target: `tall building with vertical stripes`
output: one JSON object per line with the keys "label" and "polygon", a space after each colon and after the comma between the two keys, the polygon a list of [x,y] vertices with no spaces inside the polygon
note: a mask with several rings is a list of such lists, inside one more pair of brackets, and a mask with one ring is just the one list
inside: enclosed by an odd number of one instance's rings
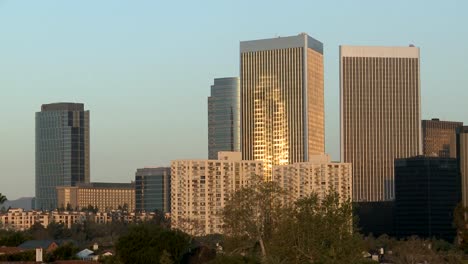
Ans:
{"label": "tall building with vertical stripes", "polygon": [[90,155],[89,122],[89,111],[84,111],[84,105],[80,103],[54,103],[41,105],[41,111],[36,113],[35,118],[36,122],[35,133],[35,155],[36,159],[35,166],[36,171],[35,178],[36,209],[52,210],[57,208],[57,186],[75,186],[80,183],[90,183]]}
{"label": "tall building with vertical stripes", "polygon": [[247,160],[263,161],[265,180],[271,180],[273,166],[308,161],[309,156],[324,153],[324,91],[323,68],[323,44],[304,33],[294,36],[240,42],[241,112],[241,143],[242,159]]}
{"label": "tall building with vertical stripes", "polygon": [[211,94],[208,98],[208,151],[209,159],[216,159],[219,151],[229,151],[240,152],[240,96],[239,77],[227,77],[225,78],[218,78],[214,79],[214,83],[211,87]]}
{"label": "tall building with vertical stripes", "polygon": [[355,46],[340,46],[340,88],[341,156],[341,162],[352,163],[353,169],[353,201],[382,201],[394,199],[394,159],[416,156],[421,154],[420,70],[419,48],[413,46],[407,47],[377,47]]}
{"label": "tall building with vertical stripes", "polygon": [[463,207],[468,207],[468,126],[463,126],[456,129],[456,141],[457,161],[461,177],[462,202]]}

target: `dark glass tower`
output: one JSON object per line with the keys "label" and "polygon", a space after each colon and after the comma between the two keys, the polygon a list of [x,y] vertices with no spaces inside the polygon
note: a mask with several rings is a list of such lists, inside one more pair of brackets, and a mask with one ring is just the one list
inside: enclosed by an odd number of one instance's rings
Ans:
{"label": "dark glass tower", "polygon": [[240,151],[240,93],[239,78],[235,77],[230,78],[218,78],[214,80],[214,85],[211,86],[211,95],[208,99],[208,147],[209,159],[215,160],[218,156],[218,152],[223,151]]}
{"label": "dark glass tower", "polygon": [[403,238],[415,235],[426,238],[430,238],[434,237],[452,242],[456,235],[456,231],[453,225],[453,213],[455,208],[461,199],[461,190],[460,175],[457,164],[457,160],[453,158],[428,157],[418,156],[418,157],[395,159],[395,227],[397,236]]}
{"label": "dark glass tower", "polygon": [[171,167],[161,167],[151,168],[147,168],[137,169],[135,176],[135,208],[137,212],[145,211],[149,212],[157,210],[165,213],[170,211],[170,193]]}
{"label": "dark glass tower", "polygon": [[90,179],[89,144],[89,111],[84,111],[84,105],[79,103],[54,103],[52,104],[46,104],[41,106],[41,111],[36,113],[36,175],[35,181],[36,203],[36,209],[51,210],[57,208],[57,201],[56,186],[74,186],[78,183],[89,183]]}

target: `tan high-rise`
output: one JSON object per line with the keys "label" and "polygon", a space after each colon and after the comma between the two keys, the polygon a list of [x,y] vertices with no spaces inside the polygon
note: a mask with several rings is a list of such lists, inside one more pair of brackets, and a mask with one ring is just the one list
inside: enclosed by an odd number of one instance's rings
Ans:
{"label": "tan high-rise", "polygon": [[462,202],[463,206],[468,207],[468,126],[465,126],[457,128],[456,135],[457,147],[456,145],[457,151],[457,156],[461,177],[462,198]]}
{"label": "tan high-rise", "polygon": [[394,159],[399,158],[411,157],[421,154],[420,82],[419,74],[420,70],[419,47],[376,47],[354,46],[340,46],[340,83],[341,117],[341,162],[352,163],[353,169],[353,201],[381,201],[394,199]]}
{"label": "tan high-rise", "polygon": [[422,120],[422,131],[423,149],[423,153],[425,156],[440,157],[447,157],[456,158],[456,128],[463,126],[463,122],[441,121],[438,119],[433,119],[431,120]]}
{"label": "tan high-rise", "polygon": [[262,163],[258,161],[249,161],[241,160],[241,152],[219,152],[217,160],[175,160],[171,162],[171,226],[193,235],[202,235],[218,233],[222,233],[222,210],[233,192],[249,185],[253,175],[262,177],[263,169]]}
{"label": "tan high-rise", "polygon": [[271,180],[273,166],[307,161],[310,155],[324,153],[324,98],[323,63],[323,44],[304,33],[296,36],[240,42],[241,105],[241,147],[243,159],[263,161],[265,180]]}
{"label": "tan high-rise", "polygon": [[291,202],[308,196],[313,193],[317,194],[318,198],[323,199],[329,193],[333,191],[338,193],[341,201],[346,201],[351,199],[352,195],[352,165],[349,163],[343,163],[331,162],[330,156],[326,154],[314,155],[309,157],[309,162],[297,163],[286,165],[275,166],[273,170],[273,181],[277,182],[286,192]]}

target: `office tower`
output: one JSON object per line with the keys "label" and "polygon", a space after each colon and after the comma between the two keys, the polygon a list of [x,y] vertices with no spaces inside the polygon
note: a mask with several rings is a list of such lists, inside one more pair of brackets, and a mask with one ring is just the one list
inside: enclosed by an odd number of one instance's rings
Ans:
{"label": "office tower", "polygon": [[324,91],[323,68],[323,44],[304,33],[296,36],[240,42],[241,115],[241,143],[242,159],[247,160],[255,160],[262,161],[264,165],[265,179],[271,180],[273,166],[308,161],[311,155],[324,153]]}
{"label": "office tower", "polygon": [[415,156],[421,153],[420,83],[419,78],[419,48],[413,46],[407,47],[375,47],[353,46],[340,46],[340,65],[341,135],[341,162],[352,163],[353,169],[353,200],[359,202],[385,201],[394,199],[394,159]]}
{"label": "office tower", "polygon": [[104,183],[94,182],[92,183],[77,184],[76,186],[57,186],[57,205],[61,208],[69,208],[73,210],[79,210],[88,208],[88,206],[97,207],[99,212],[104,212],[121,209],[131,212],[135,210],[135,183]]}
{"label": "office tower", "polygon": [[235,77],[230,78],[218,78],[214,80],[214,85],[211,86],[211,95],[208,99],[208,147],[209,159],[216,159],[219,151],[240,151],[240,95],[239,78]]}
{"label": "office tower", "polygon": [[309,157],[309,162],[296,163],[287,165],[274,166],[273,171],[273,181],[277,182],[286,192],[291,201],[306,197],[313,193],[317,194],[320,199],[324,198],[331,190],[338,193],[341,201],[351,200],[352,196],[352,167],[350,163],[345,163],[331,162],[330,156],[326,154],[320,155],[313,155]]}
{"label": "office tower", "polygon": [[144,211],[149,212],[157,211],[166,213],[170,212],[170,182],[171,178],[170,173],[171,167],[144,167],[146,168],[137,169],[135,176],[135,201],[136,211],[140,212]]}
{"label": "office tower", "polygon": [[54,103],[41,105],[41,111],[36,113],[36,172],[35,181],[36,203],[36,209],[51,210],[57,208],[56,186],[74,186],[79,183],[88,183],[90,179],[89,140],[89,111],[84,111],[84,105],[80,103]]}
{"label": "office tower", "polygon": [[458,127],[456,131],[456,136],[457,162],[460,174],[461,174],[461,180],[462,200],[462,204],[464,207],[468,207],[468,126]]}
{"label": "office tower", "polygon": [[171,162],[171,226],[181,230],[192,235],[202,235],[218,233],[222,233],[222,224],[221,212],[230,196],[230,194],[244,186],[247,186],[249,179],[254,175],[262,176],[263,167],[261,162],[257,161],[249,161],[241,160],[241,152],[220,152],[217,160],[176,160]]}
{"label": "office tower", "polygon": [[426,238],[433,238],[444,239],[447,241],[453,241],[456,231],[453,225],[453,213],[455,208],[461,199],[460,176],[457,165],[457,160],[453,158],[428,157],[420,156],[418,157],[398,159],[395,162],[395,223],[396,235],[401,238],[408,237],[414,235]]}
{"label": "office tower", "polygon": [[423,153],[425,156],[444,157],[449,157],[456,158],[456,128],[463,126],[463,122],[441,121],[435,118],[431,120],[422,120],[422,131],[423,149]]}

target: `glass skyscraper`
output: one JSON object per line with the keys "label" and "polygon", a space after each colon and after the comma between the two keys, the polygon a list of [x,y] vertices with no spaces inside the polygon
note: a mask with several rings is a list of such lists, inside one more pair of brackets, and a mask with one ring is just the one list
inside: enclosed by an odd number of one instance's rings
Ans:
{"label": "glass skyscraper", "polygon": [[90,179],[89,144],[89,111],[84,111],[84,105],[79,103],[54,103],[41,105],[41,111],[36,113],[36,151],[35,155],[36,159],[35,187],[36,197],[36,209],[52,210],[57,208],[57,197],[56,186],[74,186],[79,183],[89,183]]}
{"label": "glass skyscraper", "polygon": [[136,211],[144,211],[151,212],[157,210],[165,213],[170,211],[170,195],[171,167],[156,167],[154,168],[148,167],[146,168],[137,169],[135,176],[135,203]]}
{"label": "glass skyscraper", "polygon": [[235,77],[229,78],[218,78],[214,80],[214,85],[211,86],[211,95],[208,99],[208,147],[209,159],[217,159],[218,152],[223,151],[240,151],[240,93],[239,78]]}
{"label": "glass skyscraper", "polygon": [[310,156],[325,153],[323,55],[323,43],[303,33],[296,36],[284,37],[240,42],[241,117],[241,149],[244,160],[254,160],[263,161],[265,180],[271,180],[273,166],[308,161]]}

